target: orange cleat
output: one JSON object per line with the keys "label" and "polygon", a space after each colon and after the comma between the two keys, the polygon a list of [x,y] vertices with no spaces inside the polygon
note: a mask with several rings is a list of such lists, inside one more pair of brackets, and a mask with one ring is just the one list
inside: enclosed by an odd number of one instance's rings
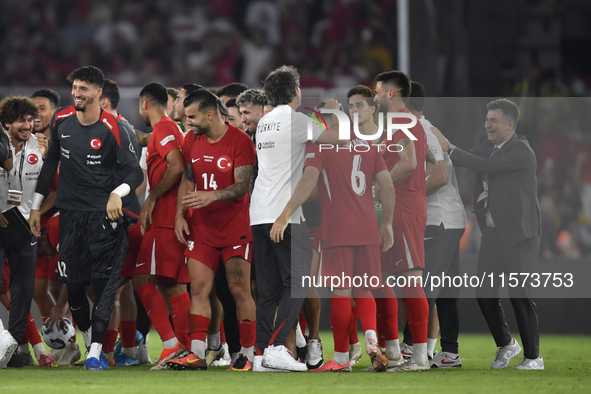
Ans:
{"label": "orange cleat", "polygon": [[202,359],[196,356],[194,353],[190,352],[187,356],[177,359],[172,359],[167,362],[168,367],[174,370],[207,370],[207,363],[205,359]]}
{"label": "orange cleat", "polygon": [[372,361],[372,366],[376,372],[385,372],[388,367],[388,361],[386,357],[382,353],[377,343],[373,340],[369,340],[367,346],[367,352],[369,356]]}
{"label": "orange cleat", "polygon": [[330,355],[329,357],[329,361],[323,364],[321,367],[314,369],[309,370],[309,372],[352,372],[352,367],[349,361],[344,364],[339,364],[335,361],[330,359]]}
{"label": "orange cleat", "polygon": [[167,366],[167,362],[171,359],[177,356],[177,355],[185,350],[184,346],[179,342],[178,342],[174,348],[168,349],[164,348],[155,366],[150,369],[153,370],[164,370]]}

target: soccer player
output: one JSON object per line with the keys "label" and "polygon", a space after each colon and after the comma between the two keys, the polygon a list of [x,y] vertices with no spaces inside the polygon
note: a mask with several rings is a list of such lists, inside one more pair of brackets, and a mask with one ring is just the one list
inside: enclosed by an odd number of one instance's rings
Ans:
{"label": "soccer player", "polygon": [[[43,156],[37,138],[32,137],[34,120],[38,117],[37,105],[31,98],[21,97],[7,97],[0,102],[0,121],[6,129],[12,143],[11,151],[14,161],[14,165],[11,171],[0,170],[0,210],[5,210],[16,207],[25,219],[29,219],[38,175],[43,165]],[[5,259],[11,269],[10,292],[10,304],[9,330],[14,339],[23,346],[20,353],[28,364],[32,363],[32,359],[28,351],[28,344],[24,337],[27,330],[30,313],[30,307],[34,292],[36,256],[38,239],[33,237],[15,245],[0,247],[0,266],[4,267]],[[56,360],[47,353],[40,340],[36,327],[33,327],[30,340],[35,334],[34,347],[40,366],[57,366]],[[24,364],[16,351],[7,365],[11,367],[18,367]],[[45,137],[40,134],[41,140],[45,142]],[[44,291],[47,292],[47,284]]]}
{"label": "soccer player", "polygon": [[183,103],[185,98],[190,94],[199,89],[203,89],[203,86],[192,83],[188,83],[190,84],[185,84],[179,92],[174,102],[174,115],[173,120],[178,123],[178,125],[185,136],[188,132],[188,129],[186,123],[187,118],[185,114]]}
{"label": "soccer player", "polygon": [[[299,85],[299,75],[296,69],[290,66],[282,66],[269,74],[263,87],[269,104],[273,109],[258,122],[256,136],[259,171],[253,191],[250,210],[259,296],[257,306],[257,351],[261,357],[255,359],[254,370],[274,369],[298,371],[308,370],[305,365],[296,361],[285,346],[285,342],[291,329],[295,324],[308,290],[302,283],[302,277],[309,275],[312,256],[309,232],[305,224],[301,208],[285,220],[281,215],[292,194],[292,185],[296,185],[302,177],[308,133],[309,117],[294,110],[301,104],[301,91]],[[338,122],[334,114],[335,126],[324,131],[317,123],[311,122],[313,142],[338,144]],[[327,99],[326,109],[338,109],[338,102]]]}
{"label": "soccer player", "polygon": [[[59,295],[59,286],[57,280],[58,275],[57,268],[57,261],[55,263],[50,259],[44,258],[38,256],[36,260],[36,272],[35,279],[34,300],[39,310],[43,323],[47,318],[51,310],[55,305],[55,300]],[[34,120],[33,129],[37,140],[43,139],[49,141],[51,136],[51,132],[49,127],[52,115],[59,106],[60,100],[59,94],[53,90],[44,88],[34,92],[31,97],[35,102],[39,111],[39,116]],[[42,230],[46,227],[47,223],[56,210],[54,207],[56,192],[53,186],[57,184],[57,176],[55,177],[50,193],[45,198],[40,211],[42,215],[41,220]]]}
{"label": "soccer player", "polygon": [[[60,164],[56,205],[60,210],[60,259],[58,263],[59,281],[67,284],[68,298],[73,317],[82,333],[89,349],[84,368],[101,370],[109,368],[102,347],[112,310],[121,268],[128,248],[127,220],[123,216],[121,199],[140,184],[142,175],[135,154],[130,150],[131,143],[126,133],[120,130],[121,124],[114,116],[100,108],[98,100],[102,93],[104,76],[101,70],[93,66],[83,66],[73,71],[67,78],[72,84],[73,106],[58,109],[53,116],[51,123],[51,145],[38,180],[29,222],[34,235],[39,236],[40,226],[39,208]],[[92,283],[96,296],[91,318],[90,307],[85,293],[87,283]],[[120,185],[115,183],[115,172],[119,164],[127,175]]]}
{"label": "soccer player", "polygon": [[[209,298],[221,260],[225,267],[229,289],[236,303],[239,324],[241,351],[231,370],[252,370],[254,353],[256,320],[255,305],[250,292],[250,262],[252,251],[252,238],[248,214],[248,187],[255,158],[251,140],[243,131],[220,121],[218,110],[222,104],[219,98],[203,88],[191,94],[184,101],[185,110],[191,130],[186,139],[184,146],[186,169],[178,195],[176,218],[176,237],[187,246],[185,253],[191,279],[191,306],[189,320],[191,339],[191,352],[186,358],[168,362],[173,369],[207,369],[205,358],[205,339],[211,320],[211,309]],[[183,216],[188,207],[194,209],[190,228]]]}
{"label": "soccer player", "polygon": [[[150,193],[141,210],[140,219],[143,236],[137,260],[133,285],[149,316],[163,342],[163,351],[154,370],[164,369],[168,360],[176,356],[189,346],[187,315],[189,310],[190,300],[186,285],[189,281],[187,269],[183,255],[184,246],[176,240],[174,228],[174,217],[176,206],[176,198],[181,177],[184,170],[184,161],[181,151],[183,136],[176,124],[166,114],[167,94],[166,89],[162,84],[153,82],[144,86],[140,93],[140,114],[147,125],[153,127],[153,135],[148,146],[147,161]],[[176,331],[173,330],[168,318],[167,306],[163,296],[169,301],[172,309],[172,318]]]}
{"label": "soccer player", "polygon": [[240,129],[244,131],[245,127],[241,120],[241,116],[236,100],[236,98],[232,98],[225,103],[227,110],[228,108],[229,115],[227,121],[229,123],[235,127]]}
{"label": "soccer player", "polygon": [[[111,365],[124,366],[139,365],[136,346],[136,330],[137,308],[131,285],[129,281],[134,275],[135,265],[142,238],[139,221],[128,230],[129,236],[129,248],[121,272],[122,279],[119,284],[115,300],[115,306],[109,324],[103,349]],[[138,162],[139,145],[137,137],[131,125],[117,110],[120,99],[119,88],[116,82],[110,79],[105,79],[102,94],[99,100],[101,108],[116,117],[124,126],[120,129],[126,132],[131,143]],[[140,205],[134,189],[122,199],[123,207],[136,216],[140,214]],[[113,355],[119,327],[121,327],[122,351]],[[116,182],[122,181],[125,174],[122,170],[116,172]]]}
{"label": "soccer player", "polygon": [[225,105],[229,99],[237,98],[240,94],[247,90],[248,90],[248,86],[243,83],[231,83],[222,87],[215,92],[216,94],[221,100]]}
{"label": "soccer player", "polygon": [[[314,371],[336,371],[351,372],[352,368],[349,362],[349,331],[351,323],[351,297],[355,298],[366,339],[366,348],[375,371],[384,372],[388,366],[388,361],[378,348],[376,328],[376,305],[369,288],[378,288],[380,284],[380,243],[384,252],[393,246],[392,218],[394,207],[394,189],[390,176],[380,152],[371,146],[370,142],[353,137],[348,146],[342,147],[307,144],[304,174],[282,216],[285,220],[307,199],[317,183],[322,214],[321,237],[324,242],[322,252],[321,277],[366,277],[378,279],[374,285],[370,281],[353,290],[351,281],[343,283],[331,291],[331,323],[335,345],[335,358]],[[373,203],[372,186],[374,178],[381,188],[384,212],[379,231]],[[322,181],[318,182],[321,171],[323,175]]]}
{"label": "soccer player", "polygon": [[169,87],[168,89],[167,87],[167,92],[168,98],[166,110],[167,114],[171,119],[175,120],[176,117],[174,112],[175,108],[174,104],[178,96],[179,92],[177,89]]}
{"label": "soccer player", "polygon": [[[452,162],[447,152],[443,151],[437,139],[431,130],[433,126],[423,115],[426,98],[425,89],[419,82],[411,81],[411,94],[407,104],[408,109],[419,119],[426,133],[428,145],[438,161],[438,166],[426,180],[427,224],[424,237],[425,255],[425,273],[429,272],[431,277],[443,274],[454,277],[460,275],[459,256],[459,244],[465,229],[467,220]],[[425,291],[430,310],[430,319],[428,341],[428,350],[431,367],[444,368],[461,367],[461,359],[458,353],[459,313],[459,288],[453,287],[435,287],[432,292],[428,286]],[[433,352],[437,340],[438,330],[433,330],[438,315],[441,329],[441,341],[442,351],[434,357]],[[411,333],[405,328],[405,342],[412,346]]]}
{"label": "soccer player", "polygon": [[[425,265],[423,239],[427,220],[425,186],[425,164],[427,154],[433,163],[437,163],[427,146],[425,133],[420,123],[409,129],[416,142],[401,129],[394,132],[391,141],[386,134],[381,139],[384,158],[396,190],[396,204],[393,222],[396,223],[394,235],[394,247],[387,252],[382,253],[382,270],[388,275],[406,276],[406,286],[400,288],[406,301],[409,325],[414,341],[414,351],[409,363],[400,367],[409,370],[426,370],[430,368],[427,352],[427,329],[429,312],[428,305],[421,283],[415,279],[421,275]],[[394,70],[376,75],[375,100],[383,117],[388,113],[409,113],[405,105],[411,89],[409,77],[401,71]],[[401,118],[394,118],[393,121],[401,122]]]}

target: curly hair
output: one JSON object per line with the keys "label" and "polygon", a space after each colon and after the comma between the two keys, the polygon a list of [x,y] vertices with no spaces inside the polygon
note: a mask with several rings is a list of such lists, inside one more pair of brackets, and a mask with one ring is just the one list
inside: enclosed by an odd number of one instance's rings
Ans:
{"label": "curly hair", "polygon": [[268,100],[268,104],[273,107],[288,104],[292,102],[295,96],[295,89],[299,87],[300,83],[300,77],[296,68],[292,66],[283,65],[270,73],[265,80],[263,88]]}
{"label": "curly hair", "polygon": [[16,96],[14,97],[7,97],[0,101],[0,122],[5,128],[7,125],[24,118],[26,116],[30,115],[35,119],[38,115],[38,110],[35,101],[30,98],[23,96]]}
{"label": "curly hair", "polygon": [[74,70],[68,75],[67,79],[71,84],[76,80],[83,81],[96,86],[102,89],[104,84],[105,79],[104,75],[101,69],[91,65],[87,65]]}
{"label": "curly hair", "polygon": [[262,106],[266,104],[266,96],[264,91],[260,89],[249,89],[240,94],[236,99],[236,105],[241,106],[249,104],[254,105],[258,105]]}

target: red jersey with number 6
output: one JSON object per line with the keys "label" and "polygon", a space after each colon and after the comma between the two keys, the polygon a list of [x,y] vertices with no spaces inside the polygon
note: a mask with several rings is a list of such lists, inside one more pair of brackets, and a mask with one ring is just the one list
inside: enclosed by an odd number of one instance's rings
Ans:
{"label": "red jersey with number 6", "polygon": [[[255,155],[252,140],[245,132],[227,123],[228,129],[223,137],[215,143],[210,143],[204,134],[198,136],[190,132],[186,135],[183,147],[183,152],[186,163],[190,164],[194,175],[196,191],[217,191],[225,189],[235,183],[234,169],[246,165],[253,165],[255,161]],[[218,248],[241,245],[252,241],[252,235],[249,216],[249,199],[247,194],[243,196],[229,201],[215,201],[206,207],[193,210],[191,232],[192,238],[201,243]]]}
{"label": "red jersey with number 6", "polygon": [[323,249],[338,246],[351,246],[379,244],[379,238],[377,218],[374,211],[372,187],[375,175],[382,171],[388,171],[383,159],[377,148],[363,140],[354,138],[345,146],[333,146],[329,148],[324,144],[308,143],[306,150],[306,158],[304,166],[313,166],[321,172],[318,183],[318,189],[320,204],[322,212],[321,238],[325,243]]}

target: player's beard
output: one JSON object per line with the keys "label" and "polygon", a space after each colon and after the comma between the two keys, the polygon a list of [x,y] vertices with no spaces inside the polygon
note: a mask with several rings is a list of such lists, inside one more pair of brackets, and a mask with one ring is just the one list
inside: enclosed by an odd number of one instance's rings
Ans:
{"label": "player's beard", "polygon": [[84,98],[83,105],[81,106],[76,106],[75,104],[75,110],[79,112],[85,112],[85,111],[88,106],[88,105],[93,104],[94,100],[94,98]]}

